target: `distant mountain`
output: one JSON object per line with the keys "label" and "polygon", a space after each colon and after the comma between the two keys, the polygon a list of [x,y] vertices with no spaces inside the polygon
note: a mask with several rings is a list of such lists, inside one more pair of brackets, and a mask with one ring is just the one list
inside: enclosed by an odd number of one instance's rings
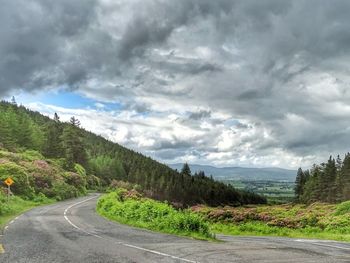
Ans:
{"label": "distant mountain", "polygon": [[[203,165],[189,164],[192,172],[200,171],[204,171],[207,176],[212,175],[215,179],[220,180],[239,180],[254,181],[258,180],[275,181],[282,181],[295,182],[296,172],[297,171],[279,168],[254,168],[232,167],[226,167],[220,168],[212,166],[207,165]],[[176,169],[180,171],[183,165],[183,164],[178,163],[176,164],[169,164],[170,168]]]}

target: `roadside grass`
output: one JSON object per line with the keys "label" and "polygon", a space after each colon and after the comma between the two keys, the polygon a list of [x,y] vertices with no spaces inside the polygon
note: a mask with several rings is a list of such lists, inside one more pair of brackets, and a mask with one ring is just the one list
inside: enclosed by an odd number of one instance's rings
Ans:
{"label": "roadside grass", "polygon": [[120,189],[105,195],[99,198],[97,205],[97,212],[102,216],[106,218],[120,223],[155,231],[206,240],[215,240],[214,235],[210,232],[208,223],[199,215],[187,210],[177,210],[168,204],[143,197],[135,191],[128,191],[124,189]]}
{"label": "roadside grass", "polygon": [[318,239],[333,240],[346,242],[350,242],[350,231],[345,231],[340,229],[339,231],[333,230],[324,230],[320,228],[316,227],[309,227],[298,229],[292,229],[284,227],[269,226],[264,223],[258,222],[245,222],[247,223],[235,224],[215,223],[211,225],[211,231],[217,234],[235,235],[242,236],[267,236],[286,237],[295,238]]}
{"label": "roadside grass", "polygon": [[45,199],[39,198],[35,199],[35,201],[31,201],[25,200],[17,196],[11,196],[9,202],[7,202],[6,198],[4,195],[0,194],[0,230],[2,230],[8,222],[9,222],[14,218],[23,213],[37,206],[49,204],[54,202],[53,200],[46,198]]}
{"label": "roadside grass", "polygon": [[199,205],[186,210],[177,210],[168,204],[143,197],[135,190],[118,189],[118,190],[102,196],[99,200],[97,206],[97,212],[105,218],[124,224],[160,232],[208,240],[215,240],[213,233],[220,234],[246,236],[268,236],[315,239],[323,239],[350,242],[350,201],[335,205],[336,204],[315,203],[310,205],[298,204],[270,205],[259,205],[240,207],[210,207]]}
{"label": "roadside grass", "polygon": [[335,205],[335,204],[316,203],[308,205],[298,204],[272,205],[251,206],[243,207],[217,207],[215,208],[203,206],[198,206],[192,207],[192,211],[200,214],[210,223],[211,231],[217,234],[239,235],[262,236],[276,236],[298,238],[324,239],[350,242],[350,201]]}

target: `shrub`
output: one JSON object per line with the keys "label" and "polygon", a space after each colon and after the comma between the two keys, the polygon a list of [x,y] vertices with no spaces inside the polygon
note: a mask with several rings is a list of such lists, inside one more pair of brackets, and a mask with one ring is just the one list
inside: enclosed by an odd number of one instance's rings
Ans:
{"label": "shrub", "polygon": [[188,210],[183,211],[179,211],[170,206],[169,204],[142,197],[135,190],[127,191],[129,190],[119,188],[115,191],[101,197],[98,202],[97,207],[97,211],[101,214],[113,220],[137,226],[145,227],[154,230],[163,231],[169,233],[174,233],[192,236],[193,235],[205,238],[211,238],[212,236],[209,230],[209,226],[201,216]]}
{"label": "shrub", "polygon": [[337,205],[335,215],[343,215],[349,213],[350,213],[350,201],[345,201],[347,202],[339,203],[341,204]]}
{"label": "shrub", "polygon": [[83,177],[86,177],[86,171],[84,167],[83,166],[79,164],[75,164],[74,169],[76,173]]}
{"label": "shrub", "polygon": [[79,192],[75,187],[64,182],[55,182],[53,185],[52,192],[53,196],[51,197],[55,197],[58,201],[79,196]]}
{"label": "shrub", "polygon": [[29,161],[40,160],[44,159],[44,158],[41,153],[37,152],[39,151],[29,150],[27,150],[20,154],[20,155],[23,160]]}
{"label": "shrub", "polygon": [[87,188],[93,190],[99,190],[101,187],[101,182],[99,178],[94,175],[87,175],[86,179],[87,183]]}
{"label": "shrub", "polygon": [[86,190],[86,178],[76,173],[71,172],[68,172],[64,173],[65,182],[68,184],[73,186],[83,192]]}
{"label": "shrub", "polygon": [[0,165],[0,180],[2,181],[9,177],[10,177],[14,180],[14,184],[11,187],[12,192],[16,194],[20,195],[24,197],[32,197],[34,193],[34,189],[31,186],[31,179],[28,174],[24,168],[12,162],[8,162]]}
{"label": "shrub", "polygon": [[46,194],[44,194],[40,192],[40,193],[36,195],[33,199],[34,202],[39,203],[47,203],[51,200],[44,195]]}

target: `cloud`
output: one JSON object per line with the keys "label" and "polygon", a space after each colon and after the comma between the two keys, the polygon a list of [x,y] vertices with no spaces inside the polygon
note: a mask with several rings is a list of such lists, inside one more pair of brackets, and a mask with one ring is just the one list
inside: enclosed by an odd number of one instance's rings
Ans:
{"label": "cloud", "polygon": [[[109,127],[105,135],[164,160],[171,158],[182,160],[188,158],[197,162],[223,164],[270,165],[297,166],[304,162],[308,164],[321,160],[331,153],[335,154],[348,151],[350,127],[347,123],[350,116],[350,81],[347,65],[350,57],[349,2],[344,0],[321,4],[314,0],[299,0],[291,2],[272,0],[265,1],[199,0],[190,1],[140,0],[81,0],[74,1],[15,0],[2,2],[0,13],[0,96],[8,96],[19,90],[38,92],[44,90],[65,88],[101,102],[116,102],[123,106],[123,114],[130,119],[120,119],[123,128]],[[109,114],[103,107],[99,107],[104,114]],[[112,123],[118,116],[109,116]]]}

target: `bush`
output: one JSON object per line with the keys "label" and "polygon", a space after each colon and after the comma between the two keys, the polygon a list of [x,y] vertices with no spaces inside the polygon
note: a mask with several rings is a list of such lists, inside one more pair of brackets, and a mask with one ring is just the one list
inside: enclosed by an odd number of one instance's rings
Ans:
{"label": "bush", "polygon": [[76,173],[71,172],[67,172],[65,173],[64,174],[65,182],[70,185],[74,186],[77,190],[78,188],[81,193],[85,193],[86,191],[86,187],[87,181],[86,183],[86,178]]}
{"label": "bush", "polygon": [[33,196],[34,192],[34,190],[31,186],[31,179],[24,168],[16,164],[11,162],[7,162],[0,165],[0,181],[4,181],[6,178],[10,177],[14,180],[14,184],[11,187],[12,192],[15,194],[21,195],[21,196],[29,198]]}
{"label": "bush", "polygon": [[76,173],[83,177],[86,177],[86,172],[85,168],[81,165],[79,164],[75,164],[74,168]]}
{"label": "bush", "polygon": [[101,182],[99,178],[94,175],[89,175],[86,177],[87,183],[87,188],[93,190],[100,190],[101,186]]}
{"label": "bush", "polygon": [[160,231],[204,238],[212,238],[212,235],[209,230],[209,226],[200,215],[198,215],[188,210],[182,211],[176,210],[168,204],[150,199],[141,197],[135,190],[128,191],[128,190],[119,188],[115,191],[101,197],[98,202],[97,207],[97,211],[102,215],[116,221]]}
{"label": "bush", "polygon": [[347,202],[344,202],[338,205],[337,206],[336,210],[335,215],[343,215],[349,213],[350,213],[350,201],[345,201]]}
{"label": "bush", "polygon": [[44,195],[46,194],[40,193],[34,197],[33,200],[36,203],[49,203],[50,201],[51,200]]}
{"label": "bush", "polygon": [[37,152],[39,151],[29,150],[28,150],[24,151],[24,152],[20,154],[22,158],[23,159],[27,161],[41,160],[44,159],[44,158],[41,153]]}
{"label": "bush", "polygon": [[52,192],[53,196],[51,197],[55,197],[58,201],[75,197],[77,197],[79,196],[79,192],[75,187],[64,182],[55,182],[53,185]]}

